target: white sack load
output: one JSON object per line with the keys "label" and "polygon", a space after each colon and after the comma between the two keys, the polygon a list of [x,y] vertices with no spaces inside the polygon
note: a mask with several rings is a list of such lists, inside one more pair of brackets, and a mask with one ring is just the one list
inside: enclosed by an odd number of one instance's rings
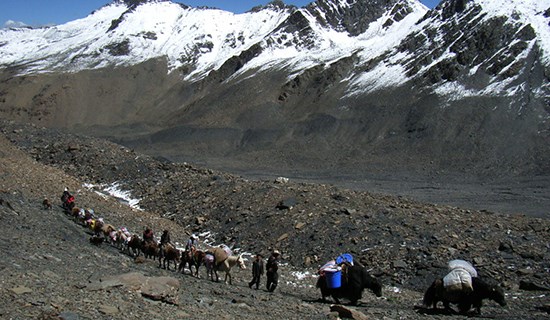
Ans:
{"label": "white sack load", "polygon": [[466,291],[468,292],[473,290],[472,283],[472,277],[477,277],[477,272],[473,266],[469,262],[462,260],[453,260],[448,263],[448,265],[450,272],[443,278],[444,286],[448,291]]}
{"label": "white sack load", "polygon": [[461,268],[458,268],[453,270],[443,278],[444,287],[448,291],[463,291],[468,292],[473,291],[472,282],[472,278],[469,272]]}
{"label": "white sack load", "polygon": [[471,277],[477,277],[478,275],[476,269],[468,262],[464,260],[460,260],[459,259],[455,260],[449,261],[448,265],[449,271],[460,268],[465,270],[469,273]]}

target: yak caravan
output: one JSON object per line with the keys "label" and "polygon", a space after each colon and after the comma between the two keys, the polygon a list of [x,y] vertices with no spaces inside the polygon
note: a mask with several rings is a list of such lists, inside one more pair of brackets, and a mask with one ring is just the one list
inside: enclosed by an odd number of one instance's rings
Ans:
{"label": "yak caravan", "polygon": [[[66,189],[61,197],[63,210],[78,223],[90,229],[92,235],[89,242],[98,245],[107,242],[133,258],[138,258],[142,252],[145,258],[158,259],[158,268],[170,269],[170,262],[174,263],[174,271],[185,275],[186,266],[193,277],[200,278],[199,267],[203,264],[211,281],[219,282],[217,271],[225,272],[224,282],[232,285],[231,269],[235,266],[246,270],[246,263],[242,253],[234,256],[233,250],[239,250],[225,245],[215,245],[202,242],[206,249],[199,248],[199,236],[191,234],[187,248],[179,248],[170,241],[168,231],[164,230],[161,241],[157,240],[151,227],[146,227],[141,238],[124,227],[117,228],[98,217],[93,209],[84,209],[76,207],[74,197]],[[503,290],[490,279],[481,279],[475,269],[469,262],[462,260],[453,260],[448,263],[449,273],[444,278],[435,280],[425,293],[422,306],[413,306],[420,313],[455,312],[449,304],[456,304],[461,314],[481,314],[482,301],[489,298],[504,307],[506,303]],[[341,298],[351,305],[357,305],[362,298],[364,289],[370,289],[376,297],[382,297],[382,283],[375,277],[370,274],[367,268],[353,258],[351,253],[343,253],[319,268],[316,286],[322,295],[319,301],[325,303],[330,295],[337,304],[341,304]],[[276,269],[273,271],[273,260],[278,260],[280,253],[275,249],[265,265],[268,272],[267,292],[272,292],[277,285]],[[112,184],[109,194],[117,194],[117,198],[125,199],[126,204],[132,203],[136,206],[137,202],[127,201],[129,193],[120,191],[117,184]],[[437,309],[438,301],[443,301],[445,309]],[[276,272],[275,279],[269,278],[269,272]],[[202,236],[210,236],[207,232]]]}

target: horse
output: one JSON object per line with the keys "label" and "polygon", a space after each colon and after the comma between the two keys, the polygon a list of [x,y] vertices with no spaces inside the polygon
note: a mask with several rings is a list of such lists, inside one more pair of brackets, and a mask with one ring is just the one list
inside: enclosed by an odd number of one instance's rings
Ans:
{"label": "horse", "polygon": [[104,237],[110,244],[114,244],[116,241],[116,229],[113,225],[109,224],[104,224],[101,229],[102,233],[103,233]]}
{"label": "horse", "polygon": [[142,239],[136,234],[135,234],[130,237],[130,239],[127,244],[127,248],[128,254],[134,257],[139,256],[142,249]]}
{"label": "horse", "polygon": [[82,223],[83,220],[84,222],[84,210],[79,208],[80,207],[73,207],[71,210],[70,214],[75,222]]}
{"label": "horse", "polygon": [[461,291],[449,291],[444,287],[443,278],[436,279],[426,291],[423,298],[423,305],[429,309],[430,305],[433,309],[437,309],[437,302],[442,301],[446,310],[453,311],[450,307],[450,303],[457,304],[461,314],[467,314],[473,306],[477,315],[481,314],[482,300],[487,299],[493,300],[502,306],[506,306],[504,291],[498,285],[489,283],[484,281],[478,277],[472,277],[472,283],[473,291],[468,293]]}
{"label": "horse", "polygon": [[[188,263],[191,274],[198,278],[200,277],[199,272],[199,268],[201,264],[205,263],[204,258],[205,260],[206,253],[201,250],[195,250],[182,253],[182,257],[181,262],[178,269],[180,272],[184,273],[185,267]],[[196,270],[193,274],[192,266],[195,266]]]}
{"label": "horse", "polygon": [[155,241],[143,241],[142,244],[142,252],[143,252],[146,259],[150,258],[154,260],[159,254],[159,247],[157,242]]}
{"label": "horse", "polygon": [[159,269],[161,266],[165,269],[166,269],[170,270],[169,265],[170,267],[170,261],[174,261],[174,269],[176,269],[180,260],[180,256],[181,256],[180,252],[177,248],[170,244],[165,244],[163,248],[163,250],[160,250],[159,257]]}
{"label": "horse", "polygon": [[93,210],[91,209],[85,209],[76,207],[72,209],[72,215],[74,219],[74,221],[88,227],[91,226],[92,221],[94,221],[94,217]]}
{"label": "horse", "polygon": [[121,229],[120,229],[116,231],[115,241],[115,245],[118,249],[122,251],[127,244],[131,236],[126,230],[126,232]]}
{"label": "horse", "polygon": [[221,271],[225,272],[225,277],[224,281],[226,284],[229,278],[229,284],[232,285],[232,277],[230,273],[231,268],[238,264],[240,269],[246,269],[246,266],[244,260],[241,255],[237,256],[229,256],[224,260],[216,265],[214,265],[213,259],[208,259],[209,255],[205,256],[205,264],[207,268],[207,273],[210,275],[212,282],[214,273],[216,277],[216,283],[220,280],[216,271]]}
{"label": "horse", "polygon": [[102,218],[100,218],[92,221],[92,222],[90,225],[91,230],[92,230],[95,235],[99,235],[99,234],[103,233],[103,228],[105,224]]}
{"label": "horse", "polygon": [[115,247],[121,250],[126,242],[127,242],[127,238],[120,229],[116,231],[115,240],[115,244],[114,242]]}
{"label": "horse", "polygon": [[340,304],[339,299],[344,298],[348,299],[351,305],[357,305],[359,299],[361,299],[363,291],[366,288],[370,289],[377,297],[382,297],[382,285],[376,278],[370,275],[365,267],[357,263],[352,266],[347,266],[342,272],[342,285],[338,288],[329,288],[327,284],[325,276],[321,276],[318,278],[316,286],[321,289],[322,301],[326,303],[326,297],[331,296],[337,304]]}

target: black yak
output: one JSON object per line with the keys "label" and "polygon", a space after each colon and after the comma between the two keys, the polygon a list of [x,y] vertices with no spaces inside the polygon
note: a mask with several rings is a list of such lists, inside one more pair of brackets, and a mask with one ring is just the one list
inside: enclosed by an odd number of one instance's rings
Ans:
{"label": "black yak", "polygon": [[352,305],[357,305],[358,300],[362,298],[362,293],[365,288],[369,289],[378,297],[382,296],[382,285],[377,279],[369,274],[366,268],[357,263],[352,266],[347,266],[342,272],[342,283],[340,288],[329,288],[326,282],[325,276],[319,276],[317,283],[317,287],[320,288],[323,302],[327,296],[332,296],[332,297],[336,303],[340,303],[339,299],[344,298],[348,299]]}
{"label": "black yak", "polygon": [[443,284],[443,279],[436,279],[426,291],[423,300],[424,307],[431,307],[436,310],[438,301],[442,301],[446,310],[452,310],[450,307],[450,303],[457,304],[459,309],[460,313],[466,314],[473,306],[477,314],[481,313],[482,300],[487,299],[493,300],[502,306],[506,306],[505,296],[502,288],[495,284],[490,284],[482,280],[478,277],[473,277],[472,282],[473,292],[455,291],[447,291]]}

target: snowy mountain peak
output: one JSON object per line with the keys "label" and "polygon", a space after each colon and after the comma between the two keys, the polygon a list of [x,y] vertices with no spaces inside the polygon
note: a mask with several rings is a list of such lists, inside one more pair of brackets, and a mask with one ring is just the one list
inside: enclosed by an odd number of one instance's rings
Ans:
{"label": "snowy mountain peak", "polygon": [[279,0],[275,0],[270,2],[265,5],[262,5],[251,8],[248,12],[256,12],[264,10],[292,10],[297,8],[293,5],[288,5],[283,2],[285,1]]}
{"label": "snowy mountain peak", "polygon": [[356,68],[370,70],[348,75],[348,95],[397,85],[413,79],[437,86],[464,81],[475,74],[488,74],[491,78],[478,86],[487,92],[514,92],[522,83],[518,79],[527,57],[537,53],[543,65],[550,65],[550,46],[549,9],[538,0],[504,0],[497,3],[490,0],[447,0],[430,12],[418,0],[317,0],[301,10],[277,1],[242,14],[234,14],[223,10],[199,9],[165,0],[117,0],[86,17],[63,25],[48,28],[0,30],[0,67],[18,67],[21,73],[52,72],[76,72],[81,70],[133,65],[161,57],[167,61],[169,72],[178,71],[186,81],[197,81],[224,67],[222,79],[251,70],[286,69],[290,77],[318,65],[327,65],[344,58],[355,56],[358,60]]}
{"label": "snowy mountain peak", "polygon": [[319,0],[308,5],[307,9],[312,16],[316,17],[319,23],[325,26],[329,26],[339,31],[343,31],[347,32],[352,36],[356,36],[366,31],[371,23],[375,21],[385,14],[389,13],[386,25],[401,21],[405,16],[418,10],[428,10],[416,0],[385,0],[381,1],[363,0]]}
{"label": "snowy mountain peak", "polygon": [[398,74],[405,73],[408,78],[415,78],[427,85],[434,86],[439,94],[459,99],[465,96],[492,95],[500,95],[513,96],[525,89],[525,73],[536,66],[532,64],[542,63],[548,68],[550,59],[550,29],[548,25],[550,21],[542,2],[534,0],[509,0],[498,2],[487,0],[451,0],[443,2],[433,10],[427,13],[400,43],[377,67],[387,68]]}

